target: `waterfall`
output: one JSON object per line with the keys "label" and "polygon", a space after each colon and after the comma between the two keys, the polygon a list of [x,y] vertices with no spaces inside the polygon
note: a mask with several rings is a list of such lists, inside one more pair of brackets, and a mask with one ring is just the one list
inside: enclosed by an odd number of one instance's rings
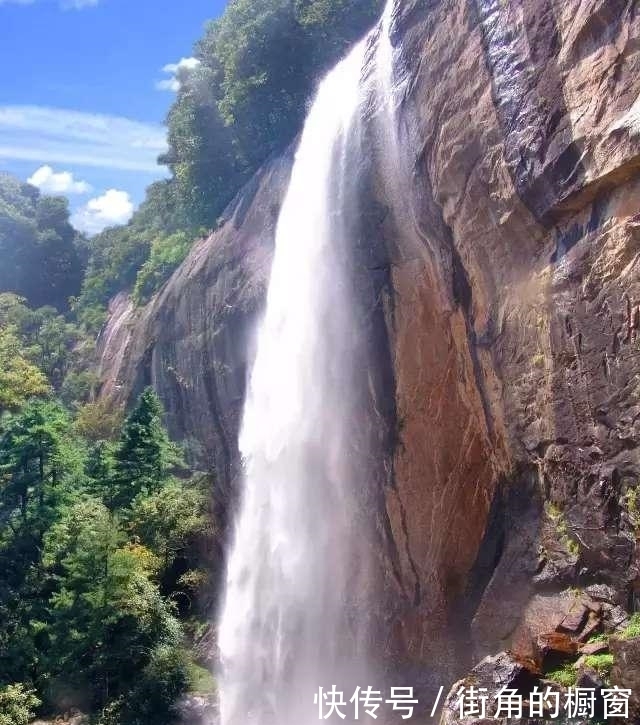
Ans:
{"label": "waterfall", "polygon": [[222,725],[302,725],[318,721],[318,707],[313,701],[319,687],[337,686],[349,700],[355,686],[371,686],[366,654],[367,631],[350,602],[359,577],[366,577],[367,557],[357,525],[358,457],[352,442],[358,421],[359,368],[350,253],[350,229],[355,225],[358,166],[367,153],[362,146],[361,108],[367,92],[362,80],[369,39],[363,40],[325,77],[308,114],[277,225],[274,254],[265,314],[259,329],[256,357],[247,392],[239,445],[244,465],[244,489],[227,571],[226,593],[219,620],[218,637],[222,665],[219,680]]}

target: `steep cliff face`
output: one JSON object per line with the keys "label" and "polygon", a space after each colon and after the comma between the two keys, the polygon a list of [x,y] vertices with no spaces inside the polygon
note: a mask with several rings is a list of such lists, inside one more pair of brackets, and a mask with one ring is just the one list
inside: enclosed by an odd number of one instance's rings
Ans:
{"label": "steep cliff face", "polygon": [[[381,611],[384,650],[399,667],[450,659],[450,671],[462,670],[472,658],[509,647],[533,656],[538,636],[554,629],[571,606],[570,587],[608,584],[608,606],[630,605],[638,583],[634,491],[640,480],[640,12],[637,3],[620,1],[400,0],[394,20],[392,37],[405,73],[398,123],[402,154],[404,204],[394,206],[373,121],[370,182],[363,196],[363,226],[356,246],[362,266],[359,274],[376,359],[370,371],[373,406],[385,460],[373,500],[386,586]],[[243,193],[220,229],[198,245],[158,297],[138,313],[120,298],[103,339],[103,394],[124,401],[144,384],[153,383],[165,402],[171,433],[190,442],[218,473],[225,498],[237,469],[236,436],[253,331],[264,294],[276,218],[291,159],[287,158],[270,163]]]}
{"label": "steep cliff face", "polygon": [[550,623],[544,619],[554,593],[574,584],[601,581],[613,584],[625,600],[635,576],[635,537],[623,503],[626,490],[638,483],[638,320],[638,208],[640,20],[637,5],[621,3],[498,3],[479,1],[402,5],[395,30],[411,77],[406,107],[407,145],[415,150],[416,209],[430,212],[416,231],[425,239],[424,249],[400,246],[392,261],[395,299],[393,343],[402,441],[395,458],[395,486],[388,498],[395,539],[404,553],[401,578],[419,592],[409,610],[421,613],[413,627],[403,626],[408,652],[422,654],[429,645],[428,612],[456,612],[472,622],[473,641],[480,652],[527,641]]}

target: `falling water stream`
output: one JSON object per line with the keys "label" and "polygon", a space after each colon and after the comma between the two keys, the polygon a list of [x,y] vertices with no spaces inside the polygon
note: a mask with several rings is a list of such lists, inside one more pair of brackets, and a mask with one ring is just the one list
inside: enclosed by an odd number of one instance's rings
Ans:
{"label": "falling water stream", "polygon": [[320,686],[367,684],[366,627],[354,624],[349,592],[367,564],[354,523],[356,510],[352,429],[357,422],[356,379],[358,375],[353,313],[354,304],[348,254],[356,168],[364,152],[360,111],[367,92],[361,79],[370,38],[360,42],[323,80],[307,117],[277,225],[274,254],[265,314],[258,332],[257,352],[247,394],[239,445],[244,464],[244,489],[227,571],[226,594],[219,621],[221,724],[226,725],[302,725],[318,721],[318,709],[313,700]]}

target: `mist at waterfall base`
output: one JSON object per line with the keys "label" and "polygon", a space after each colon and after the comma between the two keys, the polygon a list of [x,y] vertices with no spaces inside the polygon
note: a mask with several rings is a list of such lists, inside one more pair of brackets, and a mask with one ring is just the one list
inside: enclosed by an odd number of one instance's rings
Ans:
{"label": "mist at waterfall base", "polygon": [[358,471],[364,468],[352,439],[361,414],[357,394],[363,373],[358,358],[350,235],[357,209],[357,167],[368,151],[363,147],[362,108],[369,93],[362,73],[373,42],[369,35],[324,78],[306,120],[276,230],[275,247],[265,313],[258,332],[256,357],[247,393],[239,444],[245,466],[242,499],[229,558],[225,597],[218,624],[221,670],[218,676],[222,725],[304,725],[320,719],[313,695],[334,685],[349,699],[355,688],[376,685],[376,674],[369,660],[368,628],[353,598],[365,591],[371,565],[366,533],[358,529]]}

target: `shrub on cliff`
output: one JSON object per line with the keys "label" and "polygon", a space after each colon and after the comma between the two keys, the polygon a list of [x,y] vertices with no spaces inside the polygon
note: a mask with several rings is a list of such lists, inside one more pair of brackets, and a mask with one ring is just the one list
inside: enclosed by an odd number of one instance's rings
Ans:
{"label": "shrub on cliff", "polygon": [[19,683],[19,684],[8,685],[0,690],[0,725],[27,725],[35,715],[35,709],[40,705],[40,701],[36,696],[34,691]]}
{"label": "shrub on cliff", "polygon": [[177,232],[168,236],[161,235],[152,242],[149,256],[137,274],[136,281],[133,292],[134,301],[138,304],[143,304],[168,280],[172,273],[186,257],[192,242],[192,236],[184,232]]}

